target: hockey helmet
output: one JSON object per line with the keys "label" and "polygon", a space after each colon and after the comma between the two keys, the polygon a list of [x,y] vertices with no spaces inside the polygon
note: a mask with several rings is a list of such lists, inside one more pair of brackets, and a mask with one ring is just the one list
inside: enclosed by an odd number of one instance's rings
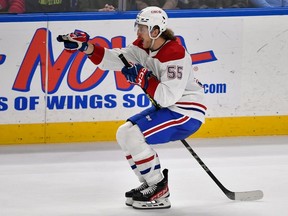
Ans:
{"label": "hockey helmet", "polygon": [[[154,39],[158,38],[161,34],[163,32],[167,29],[168,17],[165,11],[158,7],[154,6],[150,6],[141,10],[136,17],[135,26],[136,28],[138,25],[138,24],[147,26],[148,28],[150,38]],[[156,38],[152,38],[150,34],[153,29],[156,25],[157,27],[158,25],[160,32]]]}

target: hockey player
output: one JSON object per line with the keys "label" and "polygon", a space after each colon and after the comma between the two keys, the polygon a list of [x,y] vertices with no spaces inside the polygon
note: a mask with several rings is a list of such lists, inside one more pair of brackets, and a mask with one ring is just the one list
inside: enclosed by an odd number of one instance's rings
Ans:
{"label": "hockey player", "polygon": [[[116,136],[117,141],[124,152],[129,163],[142,184],[139,187],[126,192],[126,204],[140,209],[163,208],[169,208],[171,205],[169,200],[168,175],[168,170],[164,169],[162,174],[159,158],[152,145],[184,139],[196,132],[204,121],[206,108],[203,102],[203,89],[193,76],[191,57],[184,47],[177,42],[172,30],[167,28],[168,20],[167,14],[160,8],[152,6],[146,8],[139,12],[136,19],[135,26],[137,33],[137,38],[133,43],[122,49],[109,49],[89,43],[89,34],[78,30],[72,33],[65,35],[59,35],[57,40],[64,43],[65,50],[79,50],[87,54],[90,60],[101,69],[114,71],[121,70],[124,75],[129,82],[140,87],[152,98],[158,103],[158,109],[154,106],[143,111],[129,118],[126,123],[119,127]],[[122,53],[130,63],[130,67],[123,67],[123,63],[118,56]]]}

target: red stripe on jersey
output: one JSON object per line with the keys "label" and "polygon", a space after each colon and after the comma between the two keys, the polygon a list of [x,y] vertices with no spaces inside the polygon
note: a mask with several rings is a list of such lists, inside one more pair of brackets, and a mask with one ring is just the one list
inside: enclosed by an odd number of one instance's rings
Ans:
{"label": "red stripe on jersey", "polygon": [[158,85],[159,85],[160,82],[159,81],[156,77],[152,76],[148,81],[148,86],[146,90],[147,93],[153,98],[154,98],[154,95]]}
{"label": "red stripe on jersey", "polygon": [[151,157],[138,161],[135,162],[136,165],[141,165],[141,164],[149,162],[153,160],[154,159],[154,155],[151,156]]}
{"label": "red stripe on jersey", "polygon": [[207,110],[207,107],[201,104],[193,102],[178,102],[175,104],[183,105],[187,105],[198,106],[206,110]]}
{"label": "red stripe on jersey", "polygon": [[105,53],[104,47],[93,45],[94,46],[94,50],[91,56],[89,56],[89,58],[93,63],[97,65],[100,64],[100,63],[102,60],[104,56],[104,51]]}
{"label": "red stripe on jersey", "polygon": [[144,137],[146,137],[155,132],[160,131],[164,129],[172,126],[181,124],[188,120],[190,118],[187,116],[185,116],[181,118],[176,120],[169,121],[167,122],[152,128],[147,130],[143,132]]}
{"label": "red stripe on jersey", "polygon": [[158,59],[161,63],[180,59],[184,58],[185,54],[185,48],[176,41],[170,41],[164,45],[159,51],[154,58]]}

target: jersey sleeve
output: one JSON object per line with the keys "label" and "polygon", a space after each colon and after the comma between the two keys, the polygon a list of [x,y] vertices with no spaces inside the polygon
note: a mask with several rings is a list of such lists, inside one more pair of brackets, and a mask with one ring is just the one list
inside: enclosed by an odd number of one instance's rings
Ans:
{"label": "jersey sleeve", "polygon": [[142,48],[140,44],[138,39],[131,44],[124,48],[119,48],[109,49],[99,46],[94,45],[94,50],[93,54],[89,57],[90,60],[101,69],[106,70],[113,70],[117,71],[121,70],[124,66],[123,62],[122,62],[118,56],[121,54],[123,54],[125,58],[126,58],[128,62],[137,63],[143,64],[148,55],[146,50]]}

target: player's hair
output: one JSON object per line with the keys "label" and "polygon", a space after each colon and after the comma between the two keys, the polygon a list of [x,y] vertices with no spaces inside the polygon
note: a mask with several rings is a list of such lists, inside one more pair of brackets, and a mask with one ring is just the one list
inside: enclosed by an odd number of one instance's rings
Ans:
{"label": "player's hair", "polygon": [[175,36],[173,31],[171,29],[167,28],[164,32],[163,31],[160,37],[164,38],[166,40],[176,40],[176,36]]}
{"label": "player's hair", "polygon": [[[173,31],[171,29],[167,28],[164,32],[160,33],[162,34],[159,36],[166,40],[176,40],[176,36],[175,36]],[[153,30],[158,29],[159,31],[159,28],[160,27],[156,26],[153,28]]]}

